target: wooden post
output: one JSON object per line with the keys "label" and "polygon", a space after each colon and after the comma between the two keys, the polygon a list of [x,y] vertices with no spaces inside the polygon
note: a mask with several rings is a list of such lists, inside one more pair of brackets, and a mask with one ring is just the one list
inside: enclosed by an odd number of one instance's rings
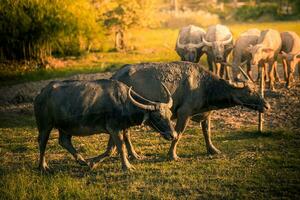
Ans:
{"label": "wooden post", "polygon": [[[260,83],[260,93],[262,98],[264,98],[264,86],[265,88],[264,79],[265,75],[263,74],[265,73],[264,70],[264,66],[259,67],[261,68],[261,72]],[[258,126],[259,132],[261,132],[263,131],[263,113],[260,112],[259,115],[259,128]]]}

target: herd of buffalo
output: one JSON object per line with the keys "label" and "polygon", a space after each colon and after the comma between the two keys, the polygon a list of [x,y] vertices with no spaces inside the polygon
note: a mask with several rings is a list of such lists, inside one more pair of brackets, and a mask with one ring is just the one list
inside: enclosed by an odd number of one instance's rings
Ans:
{"label": "herd of buffalo", "polygon": [[[255,29],[251,29],[241,34],[234,44],[231,31],[224,25],[214,25],[205,30],[195,26],[191,25],[181,29],[176,42],[176,50],[182,61],[151,63],[145,63],[126,65],[114,73],[110,80],[104,79],[93,81],[68,80],[64,81],[53,81],[46,86],[35,99],[34,104],[35,115],[39,134],[38,139],[40,154],[39,168],[43,171],[49,170],[45,157],[45,152],[50,133],[53,128],[59,129],[59,144],[70,152],[78,163],[93,168],[106,157],[110,156],[117,148],[121,158],[123,170],[129,170],[135,168],[128,162],[128,155],[139,160],[139,156],[135,151],[130,138],[129,127],[143,124],[148,125],[158,132],[166,139],[172,141],[168,154],[170,160],[177,160],[176,147],[187,125],[190,120],[200,123],[204,137],[208,154],[217,154],[221,152],[212,144],[210,128],[210,117],[213,110],[227,108],[239,105],[262,112],[270,108],[269,104],[265,101],[256,89],[252,73],[253,66],[269,68],[268,73],[259,76],[266,76],[270,84],[270,89],[274,90],[274,74],[278,77],[277,66],[277,57],[281,56],[284,68],[284,75],[287,87],[291,86],[296,65],[300,60],[300,38],[295,32],[284,32],[280,33],[275,30],[269,29],[262,31]],[[72,136],[86,136],[99,133],[109,133],[109,139],[106,151],[101,155],[88,159],[84,159],[73,146],[71,140]],[[209,71],[203,68],[198,62],[203,54],[207,55]],[[230,65],[227,60],[233,50],[233,61]],[[247,63],[247,74],[241,67]],[[176,126],[171,122],[176,119]]]}

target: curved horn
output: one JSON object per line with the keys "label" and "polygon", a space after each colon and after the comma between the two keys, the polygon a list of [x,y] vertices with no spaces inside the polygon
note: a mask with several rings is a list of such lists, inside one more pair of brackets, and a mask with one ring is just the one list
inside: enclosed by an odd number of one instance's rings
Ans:
{"label": "curved horn", "polygon": [[205,40],[205,37],[203,37],[203,43],[207,46],[212,46],[214,44],[211,42],[209,42]]}
{"label": "curved horn", "polygon": [[131,90],[131,94],[132,93],[136,96],[137,96],[141,99],[149,104],[155,105],[158,103],[153,101],[152,101],[145,98],[140,95],[133,90]]}
{"label": "curved horn", "polygon": [[203,42],[201,42],[197,44],[191,43],[187,44],[188,48],[199,48],[203,46]]}
{"label": "curved horn", "polygon": [[254,82],[247,74],[242,68],[242,66],[246,64],[248,62],[246,61],[242,62],[244,63],[240,63],[242,64],[238,66],[239,69],[246,79],[251,81]]}
{"label": "curved horn", "polygon": [[171,108],[173,104],[173,100],[170,92],[164,83],[162,83],[162,85],[164,88],[167,94],[168,98],[168,102],[166,103],[169,109],[170,108]]}
{"label": "curved horn", "polygon": [[229,44],[232,40],[232,38],[233,40],[232,35],[230,35],[230,38],[224,41],[222,41],[223,45],[225,45]]}
{"label": "curved horn", "polygon": [[183,48],[181,49],[185,48],[186,45],[184,45],[180,44],[179,39],[180,41],[180,35],[178,35],[177,42],[177,47],[179,48]]}
{"label": "curved horn", "polygon": [[155,106],[153,105],[146,105],[136,101],[131,95],[132,87],[130,87],[128,91],[128,96],[132,103],[138,107],[146,110],[150,110],[151,111],[156,110]]}

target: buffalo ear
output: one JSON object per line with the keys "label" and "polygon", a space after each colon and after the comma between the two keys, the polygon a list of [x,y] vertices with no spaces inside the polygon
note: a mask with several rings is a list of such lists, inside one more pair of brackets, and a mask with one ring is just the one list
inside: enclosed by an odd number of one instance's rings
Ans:
{"label": "buffalo ear", "polygon": [[296,53],[295,58],[300,59],[300,51]]}
{"label": "buffalo ear", "polygon": [[201,50],[206,53],[208,52],[209,47],[205,45],[204,45]]}
{"label": "buffalo ear", "polygon": [[234,45],[228,45],[228,47],[226,48],[229,52],[230,51],[234,48]]}
{"label": "buffalo ear", "polygon": [[253,48],[253,45],[251,44],[246,48],[246,52],[247,51],[251,53]]}
{"label": "buffalo ear", "polygon": [[274,51],[273,49],[269,48],[263,48],[262,51],[266,53],[270,53]]}
{"label": "buffalo ear", "polygon": [[282,58],[286,59],[288,56],[288,54],[286,52],[282,51],[278,54],[279,59],[280,58]]}

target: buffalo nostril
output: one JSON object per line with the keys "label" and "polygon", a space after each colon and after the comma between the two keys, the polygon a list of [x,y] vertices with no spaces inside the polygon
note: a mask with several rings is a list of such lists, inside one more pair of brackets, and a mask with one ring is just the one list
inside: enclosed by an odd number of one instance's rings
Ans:
{"label": "buffalo nostril", "polygon": [[222,60],[222,56],[216,56],[216,60],[219,61],[221,61]]}

